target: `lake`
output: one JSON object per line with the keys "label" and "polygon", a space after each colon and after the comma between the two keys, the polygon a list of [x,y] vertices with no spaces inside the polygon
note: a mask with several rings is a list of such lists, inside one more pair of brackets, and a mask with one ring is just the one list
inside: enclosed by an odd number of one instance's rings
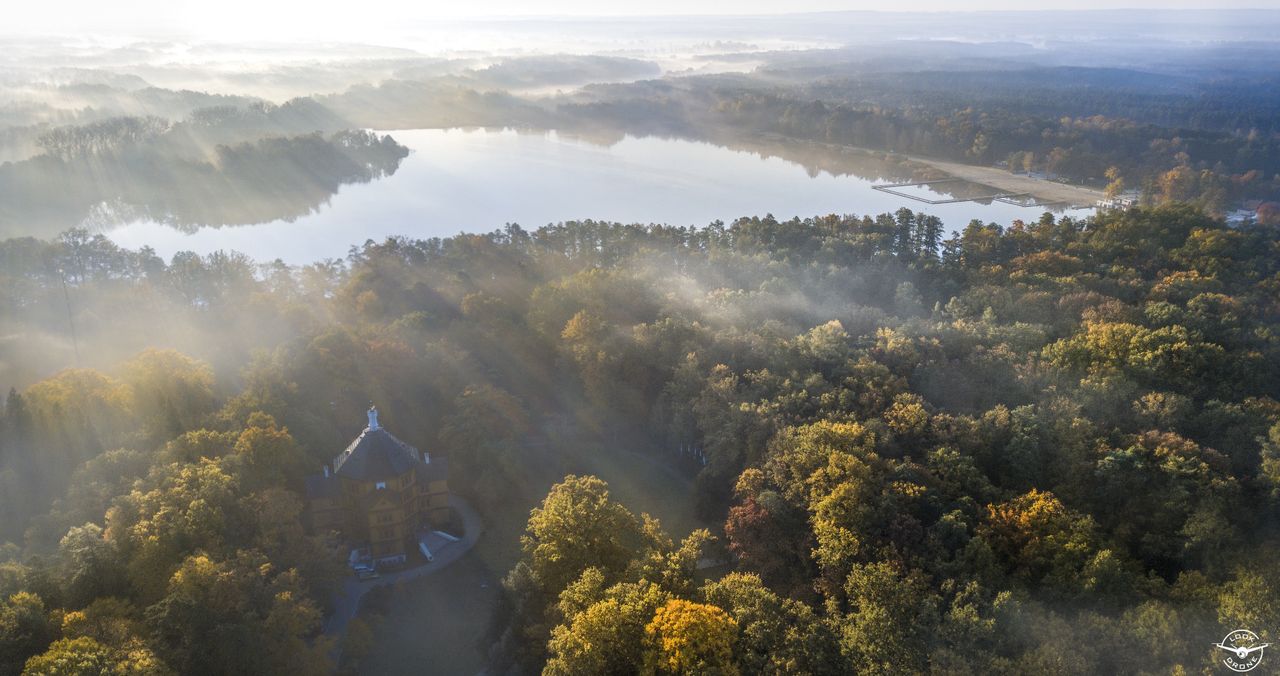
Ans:
{"label": "lake", "polygon": [[[530,229],[561,221],[590,219],[621,222],[703,226],[713,221],[771,213],[780,219],[842,213],[875,215],[905,206],[941,217],[949,231],[960,228],[974,218],[1001,223],[1037,219],[1045,209],[997,202],[930,205],[871,189],[872,184],[902,179],[901,173],[869,156],[803,164],[771,154],[685,140],[627,136],[608,144],[552,132],[535,133],[500,130],[426,129],[388,132],[412,151],[394,174],[371,182],[346,184],[315,212],[295,219],[240,226],[203,227],[187,233],[156,222],[144,221],[106,227],[103,231],[119,245],[131,248],[150,246],[166,259],[183,249],[203,254],[219,250],[238,250],[264,261],[279,258],[293,265],[346,256],[350,246],[396,234],[416,238],[445,237],[464,232],[488,232],[513,222]],[[918,188],[919,195],[945,198],[953,194]],[[996,191],[981,189],[971,194],[985,195]],[[1091,213],[1084,210],[1069,212],[1076,217]],[[936,188],[955,191],[954,183]]]}

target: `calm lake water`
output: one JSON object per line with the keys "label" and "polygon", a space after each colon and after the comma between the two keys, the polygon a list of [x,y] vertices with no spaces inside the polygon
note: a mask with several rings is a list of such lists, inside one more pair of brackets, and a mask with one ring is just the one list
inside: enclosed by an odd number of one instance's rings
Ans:
{"label": "calm lake water", "polygon": [[[608,145],[554,133],[519,133],[508,130],[428,130],[390,131],[395,139],[413,150],[393,175],[368,183],[346,185],[316,212],[290,222],[281,220],[253,225],[203,228],[188,234],[155,222],[133,222],[104,230],[117,244],[132,248],[149,245],[166,260],[178,251],[240,250],[262,261],[278,258],[293,264],[345,256],[350,246],[396,234],[415,238],[444,237],[464,232],[488,232],[514,222],[528,229],[566,220],[596,220],[702,226],[714,221],[770,213],[781,219],[838,213],[877,214],[905,206],[941,217],[949,230],[961,228],[973,218],[1001,223],[1038,218],[1045,209],[1000,203],[926,204],[870,189],[873,183],[903,178],[872,160],[851,160],[834,173],[784,159],[695,141],[629,137]],[[947,197],[927,190],[923,194]]]}

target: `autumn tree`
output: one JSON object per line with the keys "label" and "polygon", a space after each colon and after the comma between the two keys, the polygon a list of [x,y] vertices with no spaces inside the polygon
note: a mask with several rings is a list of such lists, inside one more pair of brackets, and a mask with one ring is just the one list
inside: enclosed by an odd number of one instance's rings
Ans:
{"label": "autumn tree", "polygon": [[835,634],[817,611],[804,602],[780,597],[764,585],[759,577],[744,573],[732,573],[719,580],[707,583],[701,590],[701,596],[708,603],[722,609],[732,617],[737,626],[734,648],[735,658],[743,673],[760,674],[844,674],[850,668],[839,651]]}
{"label": "autumn tree", "polygon": [[276,571],[260,553],[241,552],[233,559],[220,562],[203,555],[189,556],[170,578],[165,596],[145,611],[161,655],[181,674],[221,674],[226,673],[269,674],[285,672],[320,673],[329,669],[328,641],[314,641],[320,626],[321,614],[302,589],[295,571]]}
{"label": "autumn tree", "polygon": [[513,598],[521,642],[527,647],[526,660],[539,658],[556,619],[554,603],[560,593],[588,569],[597,569],[606,581],[617,581],[645,545],[643,522],[623,506],[610,499],[606,483],[595,477],[570,476],[553,487],[540,506],[532,510],[525,533],[521,538],[522,558],[504,581],[504,586]]}
{"label": "autumn tree", "polygon": [[132,387],[135,404],[144,417],[153,439],[162,442],[201,425],[205,417],[212,413],[215,405],[213,372],[209,366],[173,350],[147,349],[125,364],[122,369],[124,380]]}
{"label": "autumn tree", "polygon": [[1105,177],[1108,181],[1104,193],[1107,199],[1113,199],[1125,191],[1125,182],[1118,167],[1112,166],[1107,168],[1105,173]]}
{"label": "autumn tree", "polygon": [[618,583],[605,589],[605,578],[600,569],[590,568],[561,594],[558,606],[559,614],[565,619],[553,630],[548,646],[549,658],[543,671],[548,674],[571,675],[636,673],[644,659],[645,629],[657,610],[671,598],[671,594],[650,581]]}
{"label": "autumn tree", "polygon": [[1098,549],[1096,525],[1093,519],[1071,510],[1052,494],[1034,489],[1009,501],[988,506],[985,524],[980,529],[980,533],[1015,576],[1029,583],[1045,582],[1067,590],[1078,588],[1081,572]]}
{"label": "autumn tree", "polygon": [[841,616],[837,625],[841,650],[858,673],[877,674],[925,671],[928,663],[930,635],[937,622],[936,600],[929,590],[928,582],[919,571],[904,571],[888,561],[854,566],[846,580],[844,590],[850,610]]}
{"label": "autumn tree", "polygon": [[733,653],[737,626],[727,612],[717,607],[674,598],[658,609],[645,629],[646,646],[643,672],[654,674],[676,674],[687,675],[700,674],[734,676],[740,672]]}
{"label": "autumn tree", "polygon": [[18,592],[0,603],[0,671],[11,674],[20,673],[27,659],[44,651],[57,636],[57,624],[40,597],[30,592]]}

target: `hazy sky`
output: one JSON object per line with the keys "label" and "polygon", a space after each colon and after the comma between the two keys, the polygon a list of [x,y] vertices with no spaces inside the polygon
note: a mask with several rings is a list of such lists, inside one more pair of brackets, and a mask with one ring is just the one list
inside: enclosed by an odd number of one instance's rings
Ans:
{"label": "hazy sky", "polygon": [[254,38],[305,33],[340,35],[346,27],[381,25],[394,26],[408,20],[504,16],[726,14],[764,14],[790,12],[891,9],[897,11],[1072,9],[1113,9],[1118,7],[1164,9],[1280,8],[1280,0],[974,0],[899,0],[889,3],[866,0],[732,0],[452,0],[212,0],[13,0],[5,2],[3,34],[70,33],[97,31],[131,34],[174,32],[221,39]]}

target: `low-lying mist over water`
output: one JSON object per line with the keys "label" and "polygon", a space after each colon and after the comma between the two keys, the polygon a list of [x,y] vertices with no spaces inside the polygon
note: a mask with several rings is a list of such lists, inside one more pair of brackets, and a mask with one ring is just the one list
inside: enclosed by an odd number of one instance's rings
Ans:
{"label": "low-lying mist over water", "polygon": [[[120,226],[102,225],[102,231],[119,245],[131,248],[150,246],[164,259],[183,249],[205,254],[220,250],[239,250],[261,261],[279,259],[295,264],[345,256],[350,246],[395,235],[424,239],[450,236],[463,232],[487,232],[515,222],[530,229],[562,221],[591,219],[627,223],[663,223],[678,226],[704,226],[716,220],[729,222],[739,217],[767,213],[783,218],[845,213],[876,214],[906,207],[938,215],[949,229],[960,229],[972,219],[1001,222],[1038,219],[1045,209],[989,201],[930,205],[871,190],[872,183],[902,178],[893,165],[871,155],[846,157],[844,170],[809,168],[791,161],[702,142],[629,136],[607,146],[555,133],[451,129],[392,131],[392,136],[411,151],[392,174],[370,182],[342,186],[311,214],[262,224],[178,230],[155,221],[134,221]],[[920,189],[929,199],[946,199],[952,194]],[[1068,212],[1082,218],[1090,209]],[[958,189],[948,182],[936,189]],[[990,187],[971,194],[992,194]]]}
{"label": "low-lying mist over water", "polygon": [[1280,8],[1221,10],[1221,0],[1131,0],[1138,9],[1101,9],[1105,0],[1012,1],[903,0],[888,10],[867,0],[738,0],[731,9],[715,0],[469,0],[462,2],[251,0],[39,0],[6,4],[0,23],[0,676],[616,675],[620,676],[1190,674],[1274,669],[1280,637],[1280,136]]}
{"label": "low-lying mist over water", "polygon": [[[184,247],[203,252],[228,247],[299,262],[340,254],[352,244],[393,235],[428,237],[577,218],[698,225],[761,212],[783,217],[928,208],[956,231],[973,219],[1001,223],[1038,218],[1037,209],[988,200],[932,205],[942,184],[888,194],[868,189],[877,180],[958,179],[942,197],[999,195],[1059,212],[1123,194],[1127,201],[1199,200],[1213,213],[1226,214],[1278,191],[1276,73],[1264,65],[1280,52],[1257,28],[1280,25],[1280,13],[1260,11],[1165,13],[1115,11],[1075,13],[896,14],[840,13],[772,17],[455,19],[406,25],[370,40],[216,40],[195,35],[146,40],[106,34],[0,37],[10,47],[0,82],[0,235],[50,237],[75,226],[108,233],[119,242],[152,245],[167,257]],[[928,202],[904,199],[915,190]]]}

